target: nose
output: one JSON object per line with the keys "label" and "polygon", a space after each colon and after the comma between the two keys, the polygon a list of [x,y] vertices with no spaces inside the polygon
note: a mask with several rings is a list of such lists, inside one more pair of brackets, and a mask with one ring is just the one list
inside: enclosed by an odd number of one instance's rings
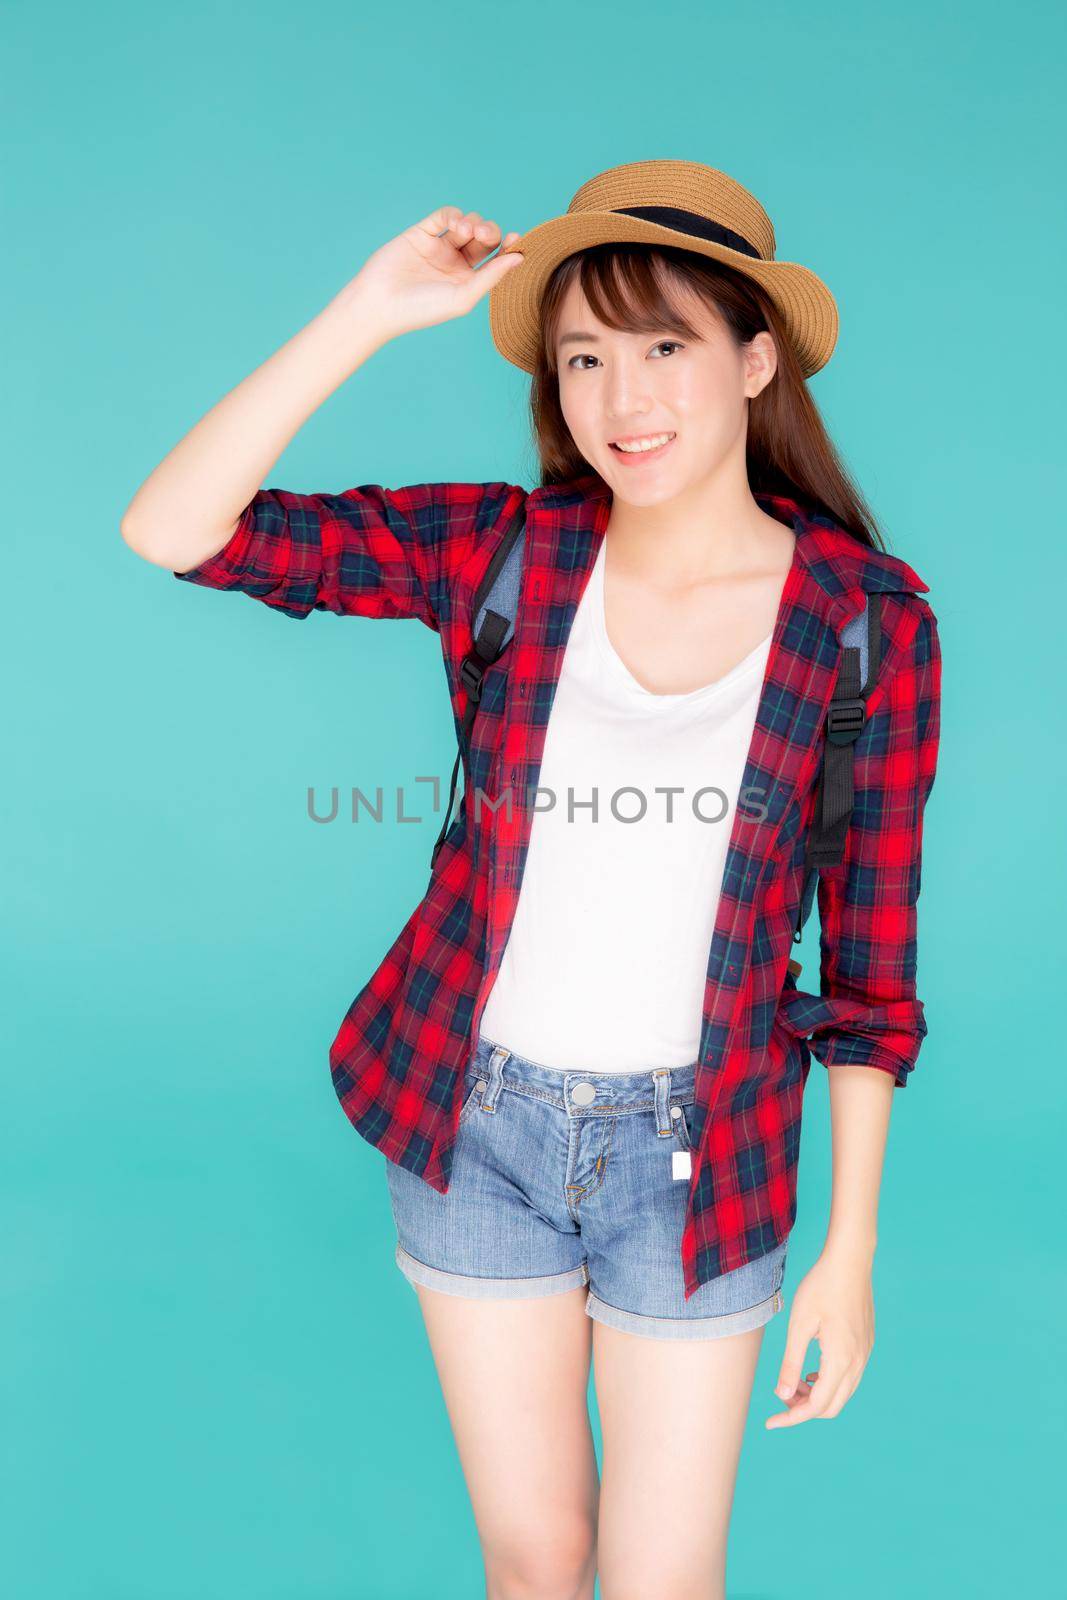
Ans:
{"label": "nose", "polygon": [[651,414],[653,402],[648,385],[647,372],[639,360],[622,357],[612,360],[607,384],[606,413],[609,425],[616,433],[639,432],[643,420]]}

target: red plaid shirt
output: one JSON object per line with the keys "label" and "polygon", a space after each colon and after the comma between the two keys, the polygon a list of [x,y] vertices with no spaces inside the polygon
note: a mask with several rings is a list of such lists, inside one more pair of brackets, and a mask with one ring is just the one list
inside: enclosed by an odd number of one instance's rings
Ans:
{"label": "red plaid shirt", "polygon": [[[916,906],[920,885],[923,808],[934,780],[939,734],[940,656],[935,615],[921,595],[929,588],[903,560],[865,547],[830,519],[790,498],[756,495],[762,508],[795,530],[796,546],[772,639],[742,789],[754,802],[736,808],[707,970],[697,1071],[693,1161],[680,1252],[687,1298],[702,1284],[767,1252],[788,1234],[794,1222],[802,1097],[811,1061],[867,1064],[905,1086],[927,1028],[916,991]],[[465,698],[457,672],[470,643],[471,602],[499,538],[518,506],[526,505],[526,543],[516,633],[499,664],[487,670],[472,739],[470,781],[491,803],[463,807],[447,833],[424,898],[345,1015],[329,1052],[333,1082],[344,1112],[361,1136],[444,1194],[449,1186],[464,1072],[512,924],[530,835],[534,791],[571,623],[606,529],[612,492],[592,474],[531,492],[507,483],[437,483],[394,489],[366,484],[332,496],[265,489],[255,494],[224,550],[178,578],[210,587],[239,590],[296,619],[318,610],[369,617],[418,618],[439,634],[458,733]],[[800,992],[788,967],[802,890],[804,845],[813,812],[825,717],[839,663],[840,631],[873,591],[883,594],[881,661],[865,727],[854,747],[855,806],[844,862],[819,876],[821,993]]]}

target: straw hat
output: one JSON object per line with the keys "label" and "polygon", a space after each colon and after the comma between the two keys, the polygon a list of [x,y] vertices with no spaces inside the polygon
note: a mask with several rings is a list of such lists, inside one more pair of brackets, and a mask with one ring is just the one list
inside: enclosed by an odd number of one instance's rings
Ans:
{"label": "straw hat", "polygon": [[572,198],[566,214],[537,225],[506,248],[523,253],[522,265],[509,271],[489,293],[489,327],[498,350],[510,362],[533,373],[540,342],[539,314],[542,293],[554,268],[571,253],[602,243],[627,242],[672,245],[719,260],[756,280],[774,301],[790,334],[805,377],[811,376],[829,361],[838,333],[838,311],[833,295],[815,273],[802,265],[774,260],[775,236],[769,216],[751,193],[727,174],[696,161],[657,159],[618,165],[586,181]]}

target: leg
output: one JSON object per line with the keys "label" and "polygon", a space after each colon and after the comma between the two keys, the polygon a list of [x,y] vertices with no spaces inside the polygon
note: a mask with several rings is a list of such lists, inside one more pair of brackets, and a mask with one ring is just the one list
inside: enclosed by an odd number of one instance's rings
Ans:
{"label": "leg", "polygon": [[487,1600],[594,1600],[599,1479],[587,1403],[591,1347],[590,1319],[585,1313],[586,1287],[538,1297],[495,1300],[467,1298],[417,1285],[419,1300],[472,1504],[486,1568]]}
{"label": "leg", "polygon": [[631,1334],[598,1322],[594,1324],[594,1370],[604,1449],[598,1548],[602,1600],[724,1600],[727,1534],[743,1434],[765,1327],[712,1339],[662,1339]]}

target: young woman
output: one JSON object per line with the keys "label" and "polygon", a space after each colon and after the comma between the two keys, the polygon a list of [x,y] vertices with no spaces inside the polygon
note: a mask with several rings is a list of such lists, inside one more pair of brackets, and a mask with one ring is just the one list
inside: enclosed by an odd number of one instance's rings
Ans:
{"label": "young woman", "polygon": [[[838,329],[833,297],[807,268],[774,260],[774,230],[760,203],[728,176],[693,162],[628,164],[589,180],[562,215],[522,237],[446,205],[383,246],[318,316],[201,419],[138,490],[121,527],[134,550],[186,581],[244,592],[296,619],[312,612],[419,618],[439,633],[459,732],[464,731],[474,610],[515,517],[524,519],[513,637],[485,672],[468,741],[464,804],[435,857],[426,895],[343,1020],[330,1054],[334,1085],[351,1124],[385,1155],[400,1266],[418,1294],[472,1499],[491,1596],[592,1597],[598,1570],[604,1600],[723,1596],[728,1521],[752,1384],[766,1322],[780,1309],[788,1235],[795,1219],[801,1099],[813,1052],[830,1070],[834,1189],[824,1249],[794,1291],[771,1428],[840,1414],[871,1353],[877,1203],[892,1090],[906,1083],[927,1026],[914,984],[923,807],[935,777],[941,665],[935,619],[914,569],[886,551],[834,451],[803,381],[828,360]],[[492,336],[504,357],[530,372],[541,485],[439,483],[314,495],[258,487],[299,426],[387,339],[467,313],[488,293]],[[851,827],[816,883],[821,927],[820,993],[800,992],[790,948],[816,885],[805,852],[821,797],[830,703],[844,684],[852,724]],[[875,600],[881,628],[859,696],[845,645]],[[586,1402],[591,1359],[605,1446],[600,1480]],[[801,1372],[811,1338],[820,1344],[819,1371]]]}

